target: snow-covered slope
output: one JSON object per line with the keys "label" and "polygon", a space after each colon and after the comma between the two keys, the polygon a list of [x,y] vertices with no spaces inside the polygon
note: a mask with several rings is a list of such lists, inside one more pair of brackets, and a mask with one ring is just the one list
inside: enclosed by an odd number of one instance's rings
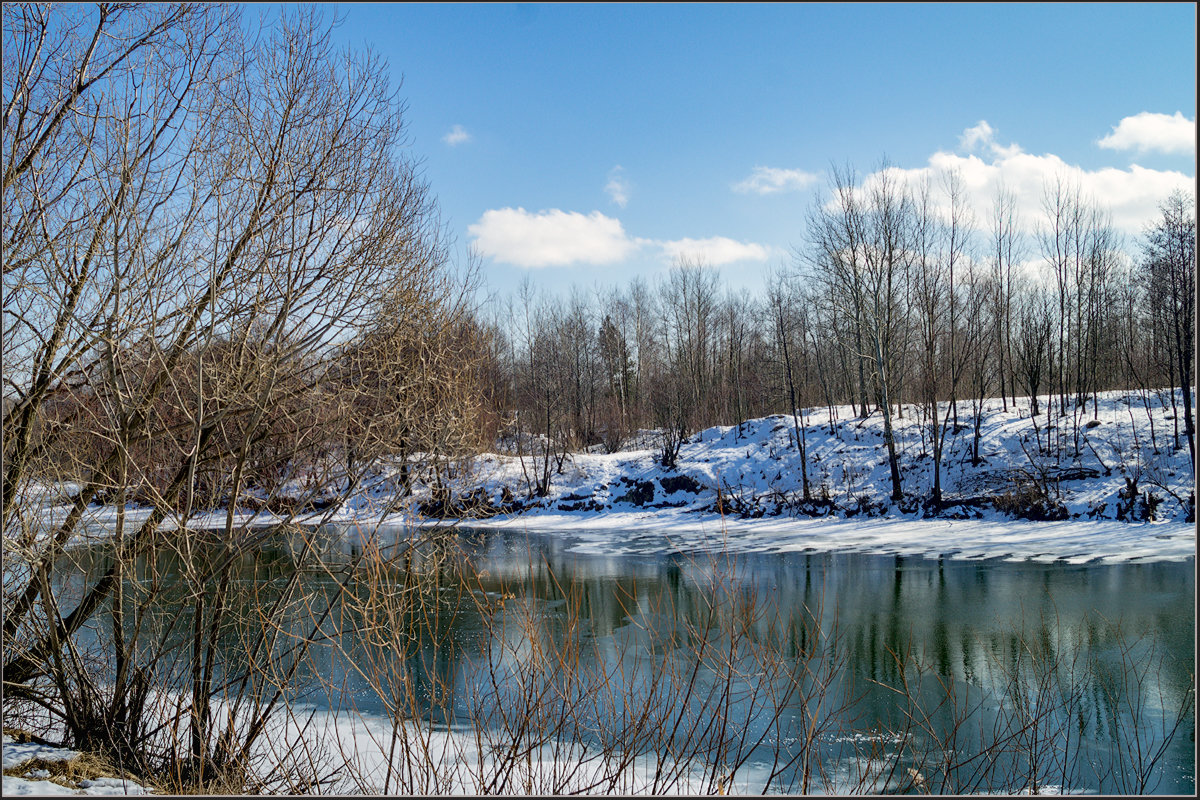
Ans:
{"label": "snow-covered slope", "polygon": [[[954,557],[1084,561],[1176,560],[1195,556],[1194,476],[1181,425],[1178,448],[1169,395],[1116,392],[1101,395],[1097,412],[1080,413],[1078,455],[1071,416],[1050,420],[1062,429],[1057,449],[1048,446],[1047,414],[1031,419],[1027,399],[1005,410],[997,399],[986,402],[980,415],[978,463],[972,463],[975,420],[968,402],[959,405],[959,426],[948,431],[942,465],[943,503],[930,504],[933,470],[928,425],[923,430],[913,407],[893,421],[905,499],[894,503],[881,415],[855,419],[849,406],[827,409],[805,410],[805,438],[810,500],[804,501],[801,461],[791,416],[774,416],[700,431],[683,444],[674,467],[663,467],[657,449],[571,454],[553,477],[547,497],[531,498],[526,474],[534,468],[514,455],[481,455],[460,479],[463,493],[473,492],[503,513],[469,522],[472,526],[514,528],[571,536],[575,550],[609,554],[668,550],[847,551]],[[377,497],[361,496],[345,507],[352,517],[379,506]]]}
{"label": "snow-covered slope", "polygon": [[[849,407],[835,408],[833,425],[825,408],[805,411],[809,502],[804,502],[801,459],[790,415],[750,420],[739,426],[710,428],[693,435],[681,448],[674,468],[662,467],[657,450],[572,454],[553,478],[548,497],[521,504],[523,514],[569,513],[586,515],[609,511],[681,509],[740,517],[786,516],[996,518],[1188,521],[1194,501],[1194,479],[1188,450],[1182,434],[1176,449],[1171,408],[1152,397],[1149,415],[1139,393],[1102,394],[1094,420],[1090,404],[1079,420],[1078,454],[1070,415],[1051,420],[1062,428],[1057,448],[1047,446],[1046,413],[1032,419],[1024,401],[1004,412],[998,399],[985,402],[980,421],[979,462],[972,465],[974,418],[968,403],[960,403],[957,429],[951,422],[942,463],[943,504],[932,506],[933,461],[928,428],[917,421],[915,408],[903,408],[904,416],[893,420],[905,500],[890,502],[892,488],[880,414],[857,420]],[[506,489],[519,500],[529,494],[519,458],[492,454],[480,457],[465,484],[483,487],[498,505]]]}

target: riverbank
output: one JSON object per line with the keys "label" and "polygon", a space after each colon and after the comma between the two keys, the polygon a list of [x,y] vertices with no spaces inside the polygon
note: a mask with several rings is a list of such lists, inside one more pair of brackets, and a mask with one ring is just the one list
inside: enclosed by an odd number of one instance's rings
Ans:
{"label": "riverbank", "polygon": [[[403,492],[397,465],[381,465],[338,505],[291,514],[239,507],[232,516],[234,527],[331,523],[362,537],[380,525],[390,528],[461,525],[569,535],[580,552],[692,551],[722,549],[736,552],[839,551],[977,559],[1099,561],[1181,560],[1195,555],[1194,476],[1186,443],[1174,436],[1175,419],[1168,394],[1109,391],[1078,417],[1031,417],[1025,398],[1007,407],[994,398],[981,405],[977,430],[969,402],[961,404],[957,428],[951,422],[939,471],[943,501],[931,502],[934,473],[929,426],[921,424],[916,408],[907,406],[893,424],[904,498],[893,502],[881,415],[857,419],[849,406],[805,410],[803,417],[773,416],[700,431],[681,444],[673,466],[664,466],[651,431],[616,453],[589,451],[562,454],[541,497],[536,488],[538,440],[524,440],[524,453],[487,453],[453,466],[448,492],[434,505],[434,491],[417,476],[411,492]],[[87,510],[78,540],[110,535],[119,513],[114,506],[94,505]],[[70,486],[45,493],[44,533],[66,514]],[[190,527],[224,527],[230,515],[227,508],[195,514],[186,521]],[[129,505],[123,512],[127,526],[136,526],[150,510]],[[161,525],[168,529],[182,522],[168,517]]]}
{"label": "riverbank", "polygon": [[[771,516],[747,518],[684,507],[643,510],[556,511],[553,507],[467,519],[423,519],[406,512],[384,514],[369,508],[343,508],[318,515],[302,515],[289,519],[265,511],[237,514],[237,525],[256,530],[288,523],[322,527],[327,533],[360,542],[380,538],[391,540],[414,536],[421,530],[466,528],[514,531],[567,540],[564,546],[575,553],[600,555],[709,552],[742,553],[776,552],[853,553],[956,559],[1085,563],[1125,563],[1187,560],[1196,556],[1195,523],[1173,520],[1147,522],[1083,519],[1033,522],[991,514],[975,519],[951,519],[913,515],[818,517]],[[110,507],[92,507],[72,544],[81,545],[110,538],[118,510]],[[192,528],[222,527],[226,518],[223,511],[193,517]],[[148,508],[126,508],[126,524],[131,530],[150,513]]]}
{"label": "riverbank", "polygon": [[650,446],[607,454],[593,451],[566,454],[560,468],[553,468],[547,493],[536,497],[537,461],[533,455],[502,453],[481,455],[459,479],[464,496],[487,496],[487,507],[509,509],[527,516],[680,509],[743,519],[770,517],[811,517],[919,519],[981,519],[1161,521],[1193,522],[1195,480],[1186,441],[1174,435],[1174,412],[1167,399],[1133,392],[1108,392],[1075,416],[1048,418],[1044,412],[1033,418],[1024,399],[1005,408],[998,399],[985,401],[976,419],[968,403],[960,403],[957,425],[950,419],[940,465],[936,466],[943,496],[933,501],[935,474],[930,426],[921,422],[918,408],[906,405],[893,424],[903,499],[894,500],[881,414],[858,419],[850,406],[806,410],[802,418],[778,415],[700,431],[683,442],[672,466],[664,466],[660,450]]}

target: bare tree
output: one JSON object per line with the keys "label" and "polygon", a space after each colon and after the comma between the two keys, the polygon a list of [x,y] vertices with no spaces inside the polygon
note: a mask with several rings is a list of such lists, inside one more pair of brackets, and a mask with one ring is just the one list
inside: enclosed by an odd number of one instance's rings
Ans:
{"label": "bare tree", "polygon": [[1193,466],[1195,462],[1195,422],[1192,397],[1193,363],[1195,340],[1195,299],[1196,265],[1194,199],[1181,192],[1174,192],[1160,207],[1161,218],[1146,231],[1142,250],[1143,268],[1149,294],[1150,307],[1159,327],[1166,332],[1168,347],[1168,367],[1183,404],[1184,430]]}
{"label": "bare tree", "polygon": [[[1061,176],[1046,186],[1043,200],[1044,220],[1039,235],[1041,253],[1049,263],[1053,274],[1058,307],[1056,345],[1054,349],[1052,383],[1057,391],[1060,418],[1072,413],[1072,455],[1077,458],[1080,452],[1080,419],[1090,393],[1093,400],[1093,413],[1097,409],[1095,396],[1100,383],[1100,354],[1110,323],[1106,316],[1110,304],[1111,276],[1120,243],[1107,213],[1081,195],[1080,189]],[[1068,406],[1068,394],[1074,394],[1073,406]],[[1061,426],[1056,426],[1057,437],[1061,440]]]}
{"label": "bare tree", "polygon": [[800,405],[800,394],[798,390],[807,378],[806,359],[806,334],[809,327],[806,305],[803,301],[796,302],[793,286],[782,273],[777,273],[768,287],[767,302],[772,322],[778,356],[783,365],[788,409],[793,421],[794,436],[801,463],[802,497],[806,502],[811,499],[808,471],[807,438],[807,425],[804,419],[804,410]]}
{"label": "bare tree", "polygon": [[[238,700],[267,690],[250,721],[221,720],[212,712],[218,671],[217,633],[231,624],[230,558],[258,535],[236,513],[249,502],[272,506],[284,518],[338,505],[391,448],[403,448],[405,425],[440,431],[419,442],[444,454],[470,423],[470,327],[464,327],[468,282],[446,277],[446,246],[429,192],[399,148],[404,142],[403,110],[378,59],[334,52],[327,23],[310,9],[292,13],[255,43],[245,39],[236,9],[204,6],[132,8],[102,5],[91,11],[81,7],[5,6],[5,97],[4,503],[5,545],[19,550],[24,568],[6,573],[4,591],[4,692],[58,707],[73,739],[106,748],[151,769],[164,762],[145,760],[149,732],[133,723],[159,660],[177,651],[186,665],[179,716],[190,733],[175,756],[179,774],[201,783],[244,765],[247,752],[285,690],[262,685],[279,663],[252,659]],[[151,627],[146,599],[125,594],[137,555],[163,546],[178,551],[194,612],[186,623]],[[93,500],[116,503],[115,552],[97,573],[81,572],[78,602],[64,609],[50,579]],[[107,659],[116,681],[101,680],[72,644],[77,631],[105,607],[110,618]],[[380,374],[366,380],[366,355],[409,360],[395,371],[422,387],[392,398],[402,409],[379,402]],[[64,519],[47,518],[31,483],[75,482]],[[214,562],[199,561],[190,527],[205,512],[225,553]],[[126,531],[125,503],[136,499],[149,513]],[[252,611],[270,616],[288,607],[286,597]],[[261,639],[251,652],[272,652]]]}
{"label": "bare tree", "polygon": [[[857,367],[860,416],[867,417],[866,391],[868,374],[865,365],[871,364],[870,376],[878,408],[884,416],[894,499],[903,496],[891,427],[890,397],[887,392],[890,357],[887,323],[892,300],[886,294],[900,232],[893,202],[895,186],[888,177],[864,200],[852,170],[833,169],[830,177],[833,200],[829,206],[819,199],[810,214],[809,225],[810,249],[799,255],[806,263],[810,277],[825,284],[827,296],[849,323],[843,340]],[[877,206],[880,200],[887,206],[882,210]]]}
{"label": "bare tree", "polygon": [[1018,379],[1029,396],[1031,416],[1036,418],[1042,411],[1038,394],[1046,384],[1046,379],[1052,367],[1050,356],[1054,322],[1049,298],[1046,291],[1037,287],[1029,287],[1018,293],[1019,324],[1015,353],[1015,361]]}
{"label": "bare tree", "polygon": [[664,366],[672,376],[671,384],[683,395],[671,405],[675,408],[668,425],[680,439],[704,423],[709,416],[715,388],[717,344],[718,284],[716,271],[704,263],[685,257],[679,257],[659,287],[659,300],[662,318]]}
{"label": "bare tree", "polygon": [[1023,239],[1020,232],[1021,222],[1017,212],[1015,195],[1001,184],[994,195],[991,219],[991,248],[994,295],[991,301],[996,329],[994,334],[997,350],[997,368],[1003,409],[1007,410],[1010,395],[1015,405],[1016,390],[1013,363],[1012,331],[1013,327],[1014,277],[1013,268],[1021,263],[1023,256]]}
{"label": "bare tree", "polygon": [[[923,413],[928,421],[933,471],[930,500],[936,509],[942,502],[942,462],[951,415],[955,413],[960,382],[967,364],[968,350],[957,312],[963,304],[959,297],[967,258],[964,250],[970,227],[964,209],[961,179],[953,176],[945,185],[949,207],[949,217],[943,220],[937,212],[932,194],[932,187],[928,181],[919,187],[916,194],[910,247],[914,256],[911,292],[921,354],[918,371]],[[940,402],[945,400],[945,412],[941,411]]]}
{"label": "bare tree", "polygon": [[898,376],[894,372],[896,354],[893,347],[902,312],[901,287],[911,254],[906,237],[910,231],[909,218],[912,212],[911,200],[898,183],[888,163],[884,162],[876,174],[876,179],[866,191],[869,205],[865,220],[866,237],[861,254],[862,274],[851,278],[850,284],[861,297],[855,304],[861,307],[864,350],[861,354],[870,358],[874,367],[872,375],[877,406],[882,415],[884,444],[887,449],[892,488],[891,499],[896,502],[904,498],[892,419],[892,403]]}

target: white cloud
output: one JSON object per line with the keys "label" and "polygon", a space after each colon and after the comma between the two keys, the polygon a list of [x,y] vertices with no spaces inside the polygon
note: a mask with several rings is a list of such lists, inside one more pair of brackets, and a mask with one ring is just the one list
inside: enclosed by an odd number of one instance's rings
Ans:
{"label": "white cloud", "polygon": [[724,237],[717,236],[703,239],[685,238],[657,243],[663,248],[666,256],[671,260],[681,257],[690,257],[714,266],[718,266],[739,261],[765,261],[769,256],[768,248],[756,243],[745,243]]}
{"label": "white cloud", "polygon": [[[903,184],[915,186],[925,178],[931,178],[936,202],[942,199],[937,189],[947,174],[956,170],[962,178],[969,205],[974,212],[977,228],[986,230],[997,188],[1001,186],[1014,195],[1023,226],[1032,231],[1043,215],[1042,206],[1046,184],[1061,177],[1080,188],[1083,197],[1092,199],[1111,213],[1114,226],[1127,234],[1139,234],[1146,223],[1158,217],[1158,205],[1174,188],[1193,193],[1195,178],[1176,171],[1147,169],[1136,165],[1125,168],[1106,167],[1090,171],[1068,163],[1055,154],[1036,155],[1024,152],[1018,144],[1001,145],[994,140],[994,131],[985,121],[963,131],[960,142],[976,148],[986,147],[984,154],[963,154],[939,151],[930,156],[925,166],[913,168],[889,167],[889,176]],[[880,179],[882,173],[877,172],[866,176],[860,184],[866,189]]]}
{"label": "white cloud", "polygon": [[623,169],[620,165],[616,165],[609,173],[608,180],[604,188],[613,203],[621,208],[625,208],[628,202],[631,190],[630,183],[623,177]]}
{"label": "white cloud", "polygon": [[601,265],[619,262],[646,248],[657,249],[666,263],[680,257],[689,257],[716,266],[743,261],[763,262],[770,257],[771,251],[765,245],[739,241],[722,236],[660,240],[628,236],[619,220],[594,211],[589,214],[552,209],[533,213],[520,207],[487,210],[468,230],[479,252],[493,260],[525,268],[536,268],[582,264]]}
{"label": "white cloud", "polygon": [[965,129],[959,138],[960,149],[970,153],[977,153],[982,151],[993,156],[1006,157],[1021,154],[1021,149],[1018,144],[1002,145],[996,141],[996,131],[986,120],[982,120],[974,126]]}
{"label": "white cloud", "polygon": [[968,151],[974,151],[982,144],[993,144],[995,131],[986,120],[981,120],[978,124],[972,127],[965,129],[959,140],[961,148]]}
{"label": "white cloud", "polygon": [[740,193],[753,193],[763,195],[802,189],[816,182],[819,176],[799,169],[787,169],[759,166],[755,166],[750,176],[732,186],[734,191]]}
{"label": "white cloud", "polygon": [[449,132],[441,138],[447,144],[453,147],[471,141],[471,136],[461,124],[455,124]]}
{"label": "white cloud", "polygon": [[535,268],[576,264],[607,264],[622,260],[638,249],[640,242],[628,237],[619,220],[595,211],[588,215],[554,209],[531,213],[522,208],[504,208],[486,211],[477,222],[467,228],[480,252],[494,260],[526,268]]}
{"label": "white cloud", "polygon": [[1143,111],[1133,116],[1125,117],[1115,126],[1110,134],[1097,142],[1101,148],[1121,150],[1135,150],[1139,153],[1149,151],[1183,154],[1194,153],[1196,148],[1196,121],[1185,117],[1178,111],[1173,115]]}

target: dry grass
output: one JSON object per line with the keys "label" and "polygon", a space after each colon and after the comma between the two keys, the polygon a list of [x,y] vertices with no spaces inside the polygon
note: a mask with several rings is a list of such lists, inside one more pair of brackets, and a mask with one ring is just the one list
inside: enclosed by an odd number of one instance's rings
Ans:
{"label": "dry grass", "polygon": [[47,774],[39,778],[73,789],[78,789],[81,781],[108,778],[120,779],[125,778],[103,757],[90,753],[81,753],[70,759],[57,759],[31,758],[13,767],[4,769],[2,774],[12,777],[26,778],[32,772],[43,771]]}
{"label": "dry grass", "polygon": [[[135,780],[140,785],[153,792],[160,788],[143,778],[125,774],[100,753],[80,752],[69,758],[50,759],[37,757],[31,758],[2,771],[5,776],[21,778],[27,778],[31,772],[44,771],[46,774],[35,779],[49,781],[73,790],[83,789],[80,782],[100,779]],[[35,735],[22,729],[5,729],[3,733],[17,743],[33,743],[54,746]]]}
{"label": "dry grass", "polygon": [[229,769],[205,780],[184,779],[168,774],[159,776],[162,790],[165,794],[176,796],[228,796],[246,794],[253,785],[251,777],[244,771]]}

